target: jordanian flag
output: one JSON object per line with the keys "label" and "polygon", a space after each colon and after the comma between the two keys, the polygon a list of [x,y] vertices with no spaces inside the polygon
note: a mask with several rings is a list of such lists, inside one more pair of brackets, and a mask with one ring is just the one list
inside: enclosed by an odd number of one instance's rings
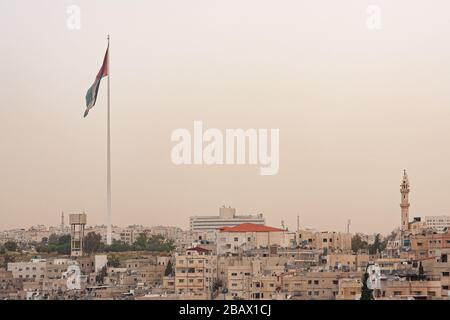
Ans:
{"label": "jordanian flag", "polygon": [[102,78],[108,76],[108,60],[109,44],[104,58],[103,64],[99,72],[98,73],[94,82],[87,92],[86,97],[86,110],[84,116],[86,118],[89,113],[90,109],[91,109],[95,106],[101,81]]}

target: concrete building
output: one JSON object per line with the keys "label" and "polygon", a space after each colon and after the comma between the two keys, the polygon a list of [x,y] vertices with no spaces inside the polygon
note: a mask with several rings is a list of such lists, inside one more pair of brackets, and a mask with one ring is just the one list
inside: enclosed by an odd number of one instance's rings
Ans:
{"label": "concrete building", "polygon": [[336,300],[359,300],[361,296],[362,283],[361,279],[356,278],[352,279],[346,278],[344,279],[340,279],[339,282],[339,286],[338,293],[336,297]]}
{"label": "concrete building", "polygon": [[29,262],[16,262],[8,263],[7,270],[12,272],[13,277],[16,279],[21,279],[24,281],[32,281],[36,282],[41,283],[43,282],[46,276],[46,260],[40,259],[33,259]]}
{"label": "concrete building", "polygon": [[155,226],[151,228],[151,235],[156,236],[161,236],[165,238],[166,239],[173,240],[177,239],[178,235],[183,231],[181,229],[177,227],[165,226]]}
{"label": "concrete building", "polygon": [[427,216],[425,217],[425,221],[426,227],[434,230],[440,233],[447,231],[445,230],[450,230],[450,216],[447,216],[444,215],[440,216]]}
{"label": "concrete building", "polygon": [[187,294],[194,298],[210,299],[213,285],[217,278],[217,257],[210,254],[210,251],[199,247],[187,249],[184,255],[176,256],[175,269],[175,292],[180,295]]}
{"label": "concrete building", "polygon": [[441,249],[437,251],[433,257],[427,258],[420,260],[421,265],[422,264],[425,274],[434,278],[439,278],[441,282],[442,297],[450,298],[450,249]]}
{"label": "concrete building", "polygon": [[217,254],[221,255],[224,254],[239,254],[249,250],[265,247],[275,246],[286,247],[288,246],[287,230],[285,230],[271,227],[247,223],[232,227],[224,227],[219,230],[217,241]]}
{"label": "concrete building", "polygon": [[14,279],[12,271],[8,271],[2,268],[0,268],[0,300],[4,299],[13,298],[23,289],[23,282],[21,279],[15,278]]}
{"label": "concrete building", "polygon": [[394,279],[381,280],[381,289],[379,295],[376,299],[384,300],[389,299],[393,299],[397,300],[402,299],[434,299],[442,297],[442,293],[441,282],[438,280],[430,280],[410,281],[406,279]]}
{"label": "concrete building", "polygon": [[130,259],[126,260],[125,264],[130,275],[135,277],[134,282],[153,287],[159,286],[163,284],[163,280],[164,274],[166,267],[164,264],[157,264],[157,257],[148,257],[150,258],[138,259]]}
{"label": "concrete building", "polygon": [[337,272],[307,272],[305,273],[296,275],[292,274],[284,273],[273,275],[257,275],[252,277],[249,281],[248,291],[244,293],[246,299],[264,300],[277,299],[310,300],[333,300],[337,298],[339,291],[339,280],[348,278],[353,279],[360,279],[363,273]]}
{"label": "concrete building", "polygon": [[231,227],[239,225],[245,223],[250,223],[260,225],[265,225],[265,220],[261,214],[255,215],[236,215],[236,209],[230,207],[226,208],[225,206],[219,209],[219,216],[196,216],[190,217],[190,231],[214,231],[223,227]]}
{"label": "concrete building", "polygon": [[423,234],[418,234],[411,237],[411,250],[414,254],[416,259],[424,258],[429,257],[433,257],[438,249],[450,249],[450,233],[438,233],[428,232]]}
{"label": "concrete building", "polygon": [[336,251],[351,252],[351,240],[352,236],[351,233],[338,232],[330,231],[319,232],[309,229],[303,230],[298,230],[296,236],[297,242],[300,246],[313,248],[314,249],[326,249],[330,251]]}
{"label": "concrete building", "polygon": [[409,234],[411,235],[415,235],[423,232],[427,229],[427,225],[425,221],[422,221],[421,217],[414,217],[412,221],[409,224]]}
{"label": "concrete building", "polygon": [[356,254],[352,253],[348,253],[334,252],[329,254],[325,256],[327,266],[329,270],[338,270],[359,271],[363,271],[368,264],[371,260],[369,254],[360,253]]}

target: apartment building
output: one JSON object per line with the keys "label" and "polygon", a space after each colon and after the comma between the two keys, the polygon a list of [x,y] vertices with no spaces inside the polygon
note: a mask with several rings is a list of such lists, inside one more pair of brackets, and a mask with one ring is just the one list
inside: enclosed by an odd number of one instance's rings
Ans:
{"label": "apartment building", "polygon": [[442,293],[441,282],[438,280],[426,280],[410,281],[406,279],[389,279],[381,281],[381,289],[378,296],[376,298],[381,300],[392,299],[433,299],[442,297]]}
{"label": "apartment building", "polygon": [[42,283],[42,282],[46,276],[46,267],[47,265],[46,260],[40,259],[33,259],[28,262],[16,262],[8,263],[7,270],[12,272],[13,278],[17,279],[21,279],[24,281],[31,281],[38,282]]}
{"label": "apartment building", "polygon": [[307,272],[307,273],[295,275],[296,274],[283,273],[267,276],[261,275],[253,276],[249,281],[249,288],[246,294],[246,299],[260,299],[264,300],[271,299],[317,300],[334,300],[338,296],[339,290],[339,280],[349,278],[358,279],[362,277],[362,272]]}
{"label": "apartment building", "polygon": [[352,236],[351,233],[333,232],[319,232],[308,229],[304,230],[298,230],[296,233],[296,240],[299,245],[316,249],[320,249],[322,250],[326,249],[330,251],[336,251],[351,252],[351,240]]}
{"label": "apartment building", "polygon": [[326,264],[327,268],[331,270],[336,269],[345,269],[351,271],[362,271],[368,264],[371,260],[370,254],[359,253],[357,254],[349,253],[333,252],[329,253],[325,256]]}
{"label": "apartment building", "polygon": [[219,208],[219,216],[196,216],[190,217],[190,231],[215,231],[223,227],[231,227],[246,223],[249,223],[259,225],[265,225],[265,220],[262,214],[254,215],[236,215],[236,208],[227,207],[223,206],[225,207]]}
{"label": "apartment building", "polygon": [[48,279],[60,279],[63,277],[63,273],[67,271],[69,265],[76,263],[71,259],[57,258],[58,259],[54,259],[48,260],[46,262],[46,267],[45,271],[47,280]]}
{"label": "apartment building", "polygon": [[175,267],[175,292],[180,295],[185,294],[189,294],[194,298],[210,299],[213,285],[217,278],[217,257],[211,254],[209,250],[198,247],[186,249],[185,254],[176,256]]}
{"label": "apartment building", "polygon": [[177,227],[165,226],[156,226],[151,228],[151,235],[164,237],[166,239],[175,240],[182,231],[181,229]]}
{"label": "apartment building", "polygon": [[265,226],[247,223],[232,227],[225,227],[220,229],[217,238],[217,254],[221,255],[226,254],[239,254],[249,250],[260,248],[273,246],[288,247],[288,241],[286,230]]}
{"label": "apartment building", "polygon": [[23,289],[23,284],[22,279],[14,278],[13,275],[12,271],[8,271],[2,268],[0,268],[0,300],[3,299],[8,298],[11,296],[17,295],[17,293]]}
{"label": "apartment building", "polygon": [[361,296],[362,284],[362,280],[357,278],[349,279],[351,278],[345,278],[343,279],[339,279],[339,286],[338,293],[336,297],[336,300],[359,300]]}
{"label": "apartment building", "polygon": [[422,264],[425,274],[434,278],[439,278],[441,282],[442,297],[450,297],[450,249],[444,249],[440,250],[436,250],[434,256],[420,260]]}
{"label": "apartment building", "polygon": [[440,249],[450,249],[450,233],[437,233],[427,232],[429,233],[418,234],[411,237],[411,249],[417,259],[434,256],[435,250]]}
{"label": "apartment building", "polygon": [[426,216],[425,218],[425,222],[427,227],[436,231],[440,233],[446,231],[444,230],[450,229],[450,216],[443,215],[441,216]]}

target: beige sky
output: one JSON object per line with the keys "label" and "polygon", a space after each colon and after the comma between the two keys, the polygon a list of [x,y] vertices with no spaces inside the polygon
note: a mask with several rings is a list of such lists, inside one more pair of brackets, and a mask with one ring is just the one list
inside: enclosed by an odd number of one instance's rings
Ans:
{"label": "beige sky", "polygon": [[[87,119],[83,119],[85,94],[100,67],[106,46],[106,34],[111,33],[111,71],[113,183],[113,224],[176,225],[187,228],[189,215],[216,214],[222,204],[234,206],[241,213],[264,213],[269,225],[279,226],[282,218],[291,229],[296,225],[296,215],[300,213],[302,226],[325,230],[345,230],[347,218],[352,220],[352,231],[387,233],[400,224],[399,186],[403,168],[408,170],[411,183],[411,216],[450,214],[450,41],[450,2],[443,0],[349,1],[216,1],[212,0],[178,1],[44,1],[0,0],[0,229],[58,223],[60,212],[86,211],[90,224],[105,222],[105,150],[106,82],[102,84],[97,104]],[[280,173],[275,176],[260,176],[258,166],[174,166],[170,158],[172,130],[183,127],[192,130],[193,120],[202,120],[208,128],[280,128]],[[366,8],[370,3],[381,7],[382,30],[372,32],[366,28]],[[81,7],[81,31],[71,31],[66,28],[66,7],[72,3]]]}

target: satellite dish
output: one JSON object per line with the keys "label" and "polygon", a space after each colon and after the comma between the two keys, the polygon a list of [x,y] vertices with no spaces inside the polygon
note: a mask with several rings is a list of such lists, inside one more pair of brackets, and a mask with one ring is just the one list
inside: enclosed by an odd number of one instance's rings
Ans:
{"label": "satellite dish", "polygon": [[228,289],[227,288],[223,288],[222,292],[223,294],[227,294],[228,293]]}

